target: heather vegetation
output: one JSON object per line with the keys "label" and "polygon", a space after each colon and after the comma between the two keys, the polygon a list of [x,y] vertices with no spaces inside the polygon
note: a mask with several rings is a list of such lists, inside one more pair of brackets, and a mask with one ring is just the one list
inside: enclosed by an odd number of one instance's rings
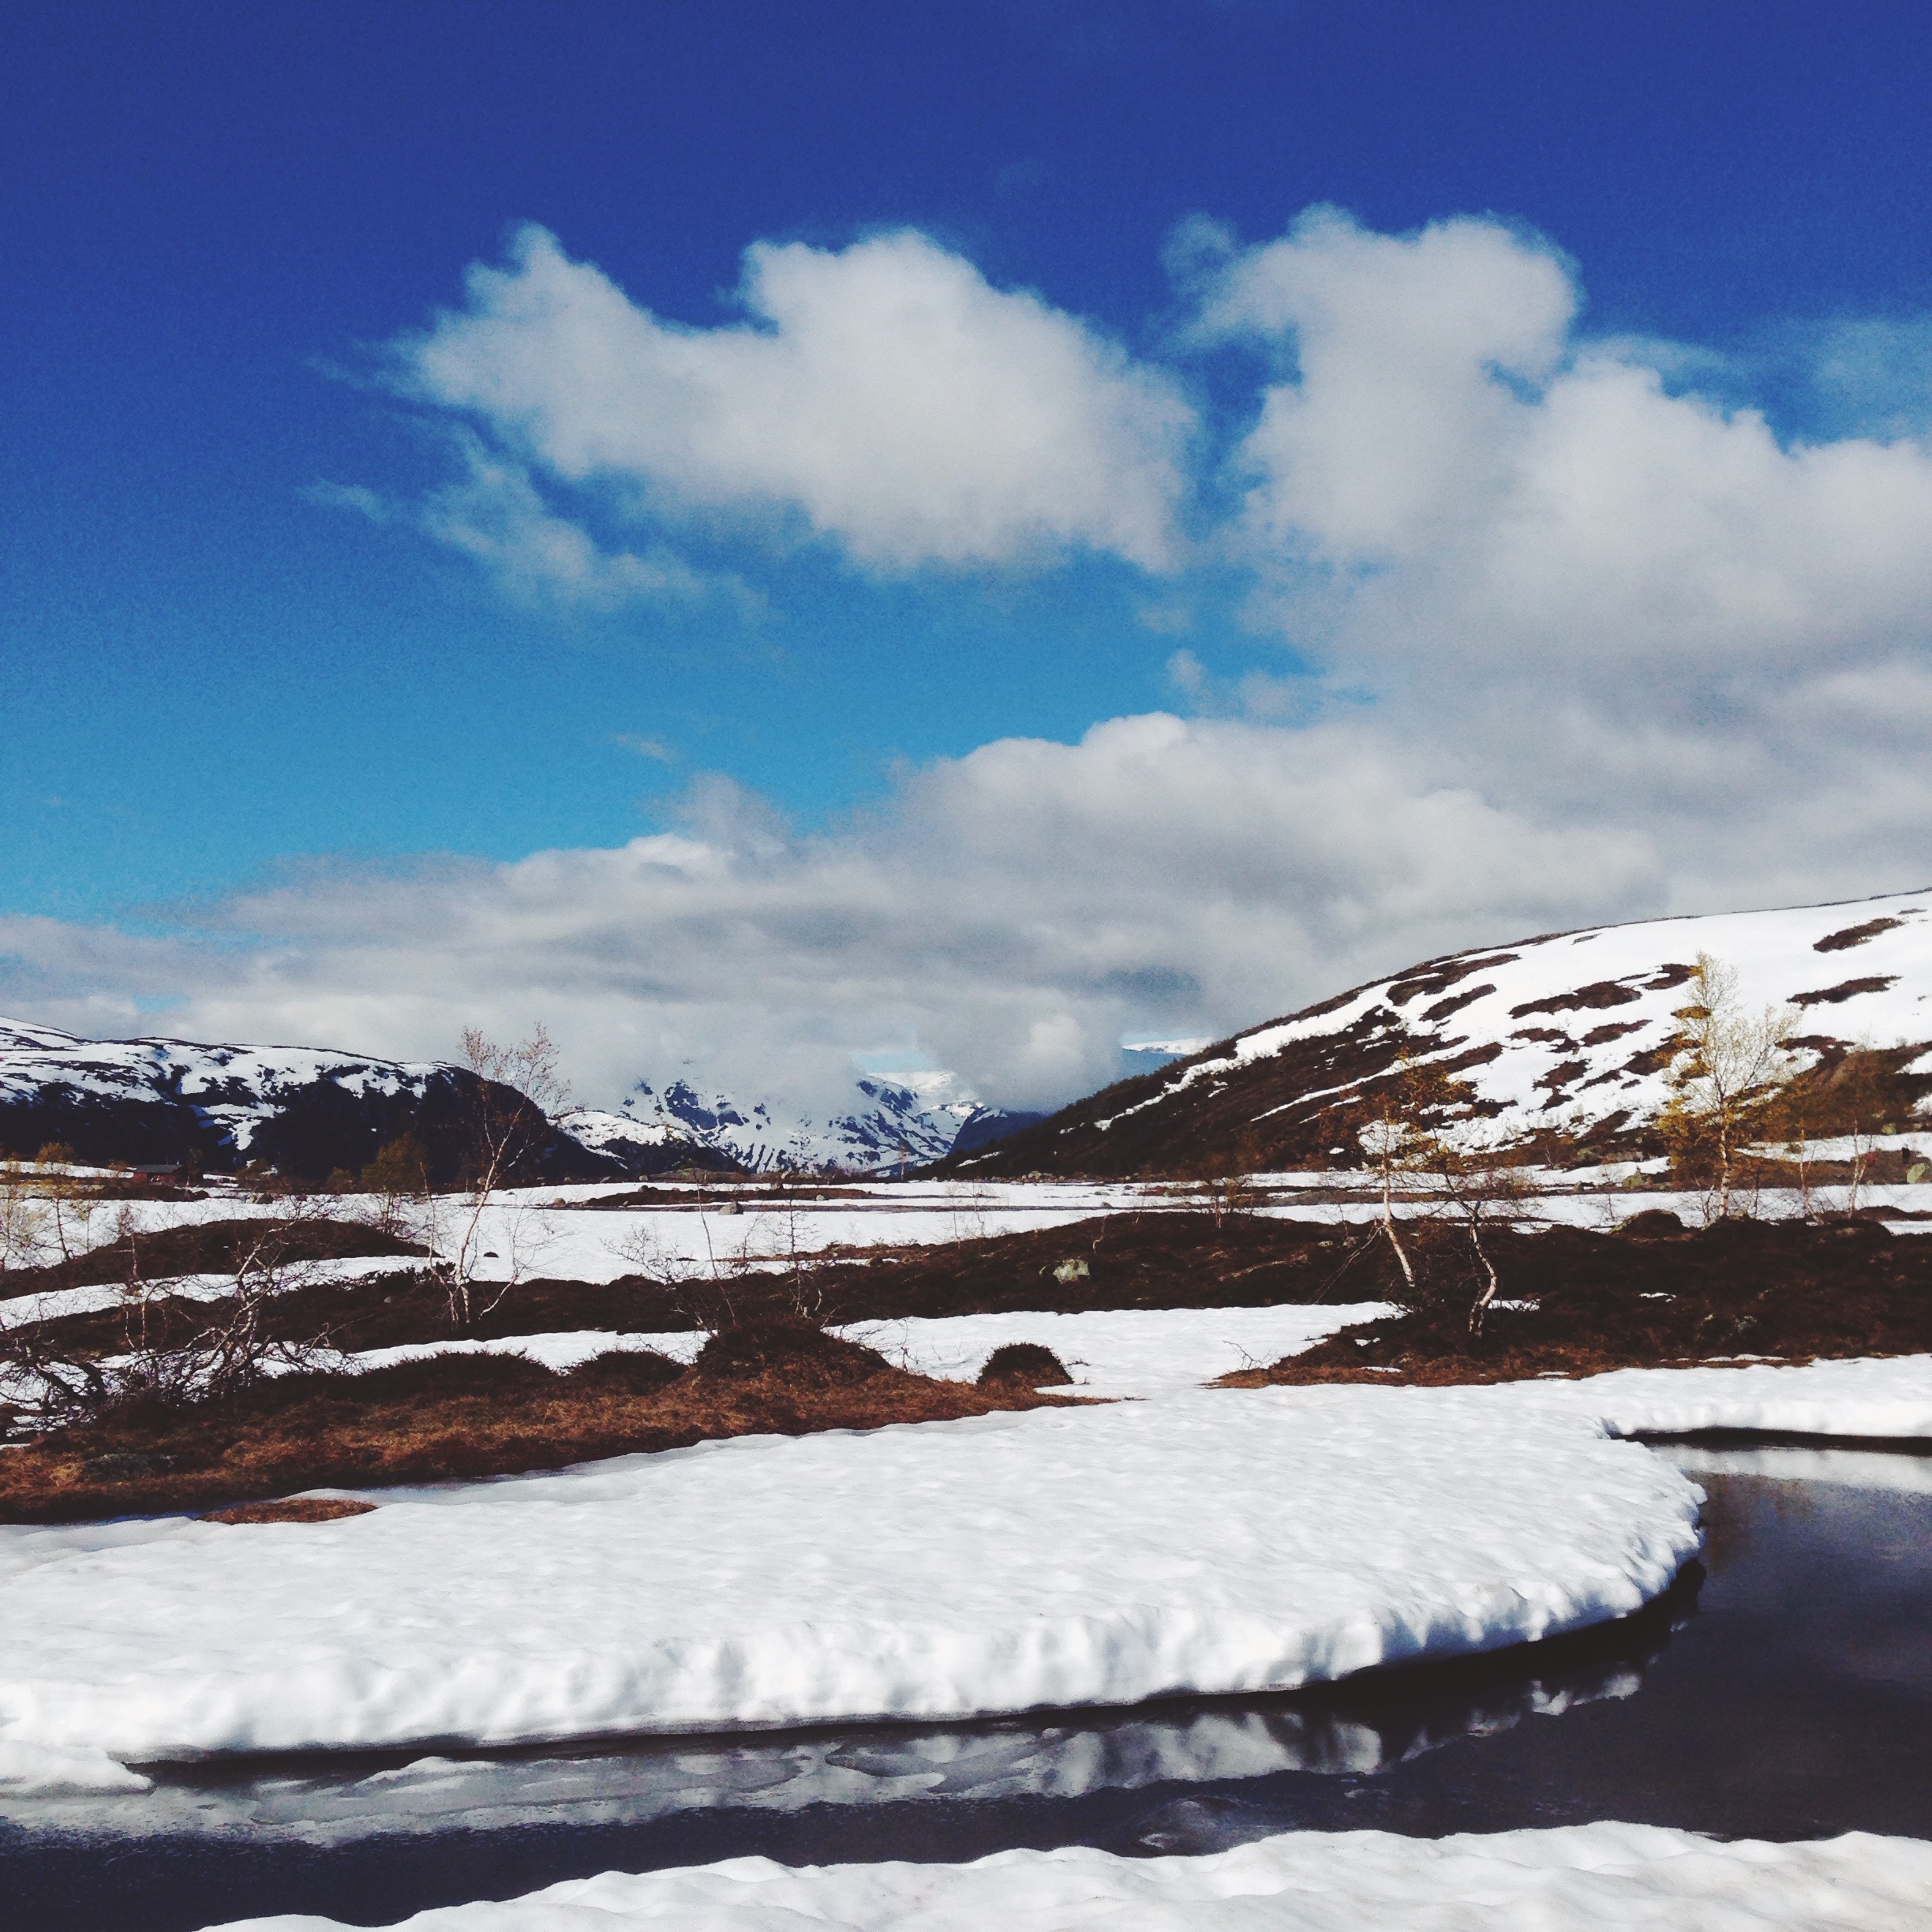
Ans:
{"label": "heather vegetation", "polygon": [[[1794,1360],[1932,1351],[1932,1249],[1919,1237],[1893,1237],[1876,1218],[1847,1217],[1822,1223],[1735,1217],[1694,1229],[1665,1211],[1648,1211],[1612,1232],[1558,1226],[1537,1231],[1498,1227],[1487,1238],[1500,1286],[1487,1324],[1473,1331],[1465,1316],[1467,1264],[1452,1235],[1425,1223],[1407,1230],[1425,1288],[1412,1295],[1387,1257],[1367,1256],[1366,1269],[1401,1312],[1340,1335],[1239,1381],[1293,1383],[1350,1380],[1460,1383],[1748,1358]],[[1451,1291],[1428,1292],[1439,1268]]]}
{"label": "heather vegetation", "polygon": [[799,1434],[945,1419],[1039,1405],[1049,1399],[1009,1380],[983,1386],[930,1380],[895,1368],[877,1353],[791,1320],[749,1323],[714,1335],[689,1369],[648,1350],[606,1354],[563,1374],[518,1355],[440,1355],[354,1374],[309,1373],[260,1379],[194,1398],[127,1399],[30,1440],[0,1458],[0,1520],[50,1522],[138,1512],[215,1508],[303,1489],[481,1478],[746,1434]]}

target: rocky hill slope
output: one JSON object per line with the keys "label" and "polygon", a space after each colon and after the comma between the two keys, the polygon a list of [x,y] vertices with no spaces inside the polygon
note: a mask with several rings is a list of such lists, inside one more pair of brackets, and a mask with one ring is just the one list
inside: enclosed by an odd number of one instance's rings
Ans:
{"label": "rocky hill slope", "polygon": [[941,1163],[942,1171],[988,1177],[1035,1173],[1105,1175],[1357,1165],[1362,1109],[1403,1055],[1464,1080],[1490,1131],[1519,1142],[1541,1138],[1556,1152],[1652,1152],[1685,987],[1702,953],[1733,968],[1743,1005],[1795,1009],[1799,1059],[1824,1069],[1855,1046],[1883,1049],[1907,1110],[1932,1090],[1932,893],[1808,908],[1662,920],[1556,934],[1434,959],[1223,1041],[1176,1064],[1104,1090],[987,1151]]}

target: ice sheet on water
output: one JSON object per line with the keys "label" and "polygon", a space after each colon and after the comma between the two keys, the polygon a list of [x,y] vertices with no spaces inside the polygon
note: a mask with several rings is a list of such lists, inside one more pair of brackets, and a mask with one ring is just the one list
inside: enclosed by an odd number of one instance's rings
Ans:
{"label": "ice sheet on water", "polygon": [[1658,1630],[1649,1625],[1604,1657],[1563,1661],[1473,1684],[1411,1685],[1406,1697],[1342,1690],[1305,1703],[1162,1706],[1134,1713],[1065,1713],[939,1729],[892,1727],[755,1736],[657,1740],[624,1748],[421,1758],[373,1772],[313,1760],[241,1777],[227,1767],[174,1770],[120,1788],[109,1805],[66,1784],[0,1788],[0,1819],[41,1832],[112,1832],[118,1837],[222,1838],[333,1846],[369,1839],[545,1825],[635,1825],[693,1812],[796,1812],[810,1807],[863,1807],[943,1801],[979,1804],[1245,1780],[1286,1772],[1349,1778],[1377,1773],[1470,1735],[1492,1736],[1527,1720],[1635,1694]]}

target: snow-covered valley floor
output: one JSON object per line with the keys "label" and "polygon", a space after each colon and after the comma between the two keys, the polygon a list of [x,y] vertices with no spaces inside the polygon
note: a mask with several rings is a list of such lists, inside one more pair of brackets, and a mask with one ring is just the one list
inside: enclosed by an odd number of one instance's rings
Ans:
{"label": "snow-covered valley floor", "polygon": [[[1697,1491],[1668,1461],[1618,1436],[1735,1430],[1932,1443],[1932,1357],[1646,1370],[1474,1389],[1204,1390],[1200,1385],[1386,1312],[1372,1305],[987,1315],[857,1324],[845,1331],[920,1373],[967,1379],[1003,1342],[1043,1343],[1103,1406],[804,1439],[754,1438],[486,1483],[366,1492],[373,1514],[332,1523],[231,1528],[178,1518],[46,1530],[0,1526],[0,1793],[140,1792],[143,1765],[244,1753],[393,1748],[432,1753],[417,1781],[445,1777],[433,1753],[500,1745],[876,1719],[923,1721],[1318,1683],[1389,1661],[1469,1654],[1628,1615],[1663,1590],[1698,1546]],[[522,1902],[455,1908],[419,1923],[464,1932],[654,1922],[763,1932],[804,1923],[919,1932],[979,1925],[1474,1928],[1932,1926],[1932,1849],[1910,1840],[1730,1847],[1634,1826],[1447,1840],[1302,1833],[1210,1859],[1027,1853],[983,1863],[797,1871],[761,1863],[578,1881]],[[1172,1206],[1172,1195],[1028,1185],[827,1205],[808,1234],[767,1208],[587,1211],[534,1199],[496,1210],[549,1274],[593,1282],[625,1271],[627,1229],[695,1269],[728,1242],[749,1260],[1050,1226],[1123,1205]],[[448,1347],[522,1352],[560,1368],[616,1346],[691,1357],[698,1334],[576,1331]],[[1203,1764],[1234,1764],[1253,1739],[1241,1720],[1202,1720]],[[1593,1225],[1606,1196],[1554,1196],[1548,1214]],[[1670,1200],[1619,1194],[1616,1213]],[[345,1277],[398,1264],[338,1264]]]}

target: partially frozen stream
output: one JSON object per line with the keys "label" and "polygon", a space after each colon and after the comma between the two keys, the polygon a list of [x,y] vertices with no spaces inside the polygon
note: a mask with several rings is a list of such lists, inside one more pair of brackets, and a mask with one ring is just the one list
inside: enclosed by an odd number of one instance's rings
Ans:
{"label": "partially frozen stream", "polygon": [[1641,1617],[1579,1638],[1282,1697],[917,1731],[854,1728],[567,1754],[256,1765],[212,1776],[173,1769],[140,1796],[0,1803],[0,1890],[22,1923],[55,1932],[175,1932],[249,1914],[301,1909],[385,1924],[426,1904],[519,1893],[564,1877],[702,1862],[755,1851],[794,1863],[903,1857],[960,1859],[1006,1846],[1087,1843],[1118,1852],[1204,1850],[1283,1829],[1378,1827],[1427,1835],[1616,1818],[1776,1839],[1825,1836],[1850,1829],[1932,1837],[1932,1458],[1793,1450],[1673,1451],[1710,1491],[1705,1566]]}

